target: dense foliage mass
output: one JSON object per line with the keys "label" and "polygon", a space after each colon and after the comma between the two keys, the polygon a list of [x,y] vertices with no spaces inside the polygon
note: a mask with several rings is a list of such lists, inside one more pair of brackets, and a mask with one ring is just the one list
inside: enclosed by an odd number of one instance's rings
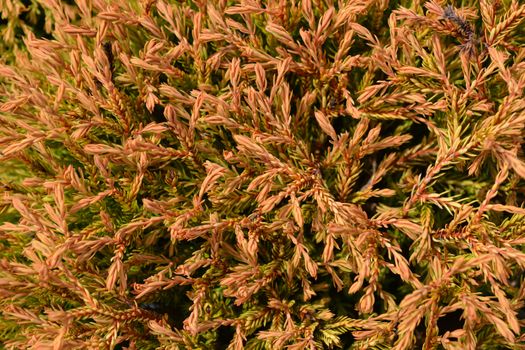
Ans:
{"label": "dense foliage mass", "polygon": [[8,349],[390,349],[525,349],[525,189],[524,132],[525,124],[525,5],[516,0],[466,0],[457,2],[412,0],[69,0],[0,0],[0,125],[0,341]]}

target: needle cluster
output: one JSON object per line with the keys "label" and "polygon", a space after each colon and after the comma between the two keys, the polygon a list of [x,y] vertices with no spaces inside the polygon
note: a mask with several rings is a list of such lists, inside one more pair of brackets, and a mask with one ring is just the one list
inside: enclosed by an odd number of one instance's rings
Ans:
{"label": "needle cluster", "polygon": [[186,0],[0,0],[0,197],[0,342],[7,349],[296,349],[525,349],[525,24],[525,6],[518,1],[463,0],[447,6],[443,1],[399,0]]}

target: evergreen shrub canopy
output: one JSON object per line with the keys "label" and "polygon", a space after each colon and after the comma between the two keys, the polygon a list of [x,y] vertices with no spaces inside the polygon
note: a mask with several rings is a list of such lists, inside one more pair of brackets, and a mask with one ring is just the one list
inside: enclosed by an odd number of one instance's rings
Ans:
{"label": "evergreen shrub canopy", "polygon": [[525,208],[525,156],[523,151],[525,120],[525,5],[517,0],[389,0],[0,0],[0,267],[0,341],[8,349],[455,349],[525,349]]}

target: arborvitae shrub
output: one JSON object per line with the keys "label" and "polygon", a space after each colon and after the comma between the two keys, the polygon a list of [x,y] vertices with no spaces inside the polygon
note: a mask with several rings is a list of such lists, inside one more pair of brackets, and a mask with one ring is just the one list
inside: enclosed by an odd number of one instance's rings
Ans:
{"label": "arborvitae shrub", "polygon": [[239,1],[111,0],[0,0],[2,44],[0,71],[0,306],[0,340],[7,349],[459,349],[524,349],[525,283],[525,235],[523,130],[525,126],[525,6],[516,0],[415,1],[361,0],[243,0]]}

